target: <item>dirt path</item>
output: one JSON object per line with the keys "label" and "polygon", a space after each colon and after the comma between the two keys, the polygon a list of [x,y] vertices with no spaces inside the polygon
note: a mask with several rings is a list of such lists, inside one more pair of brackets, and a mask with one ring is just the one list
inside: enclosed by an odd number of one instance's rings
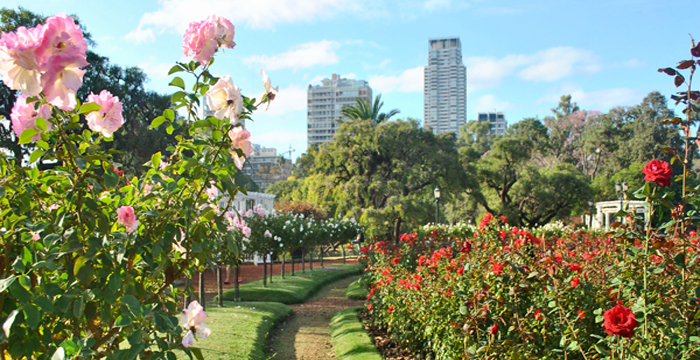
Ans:
{"label": "dirt path", "polygon": [[291,305],[294,311],[293,315],[286,321],[278,326],[269,343],[269,354],[277,354],[271,359],[280,360],[327,360],[335,357],[331,344],[330,329],[330,320],[335,313],[349,307],[363,305],[362,301],[346,299],[343,294],[348,285],[358,277],[352,277],[337,281],[324,287],[317,295],[303,304]]}

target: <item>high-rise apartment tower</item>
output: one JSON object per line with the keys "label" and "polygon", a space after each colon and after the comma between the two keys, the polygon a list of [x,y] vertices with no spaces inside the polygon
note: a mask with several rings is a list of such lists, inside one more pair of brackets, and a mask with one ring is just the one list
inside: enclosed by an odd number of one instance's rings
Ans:
{"label": "high-rise apartment tower", "polygon": [[425,68],[424,75],[424,126],[432,128],[433,133],[458,132],[460,127],[466,123],[466,68],[463,64],[462,60],[461,43],[459,37],[446,37],[429,39],[429,47],[428,64]]}
{"label": "high-rise apartment tower", "polygon": [[340,110],[343,106],[356,104],[356,98],[362,98],[371,102],[372,98],[372,91],[367,81],[361,80],[354,80],[342,78],[337,74],[333,74],[331,79],[325,79],[321,81],[323,85],[309,86],[308,91],[308,107],[307,140],[309,145],[316,144],[320,144],[330,141],[339,126],[336,121],[339,120],[344,120],[340,115]]}

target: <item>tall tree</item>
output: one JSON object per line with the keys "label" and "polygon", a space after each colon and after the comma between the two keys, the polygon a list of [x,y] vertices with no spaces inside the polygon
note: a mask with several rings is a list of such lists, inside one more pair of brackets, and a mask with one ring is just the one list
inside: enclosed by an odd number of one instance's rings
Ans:
{"label": "tall tree", "polygon": [[393,109],[386,113],[381,113],[380,111],[384,104],[381,100],[381,93],[374,98],[374,102],[372,103],[363,98],[356,98],[356,104],[343,107],[340,111],[341,115],[351,120],[370,120],[374,124],[379,124],[389,120],[392,117],[400,113],[399,109]]}

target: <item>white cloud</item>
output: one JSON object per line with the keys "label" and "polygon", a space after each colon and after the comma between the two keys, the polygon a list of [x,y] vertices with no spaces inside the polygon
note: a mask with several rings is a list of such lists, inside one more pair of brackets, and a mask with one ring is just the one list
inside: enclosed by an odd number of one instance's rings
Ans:
{"label": "white cloud", "polygon": [[125,40],[133,42],[137,44],[146,42],[155,41],[155,36],[152,29],[145,29],[140,26],[138,28],[133,30],[125,35]]}
{"label": "white cloud", "polygon": [[428,0],[423,3],[423,5],[427,10],[432,11],[439,8],[444,7],[448,7],[452,1],[448,0]]}
{"label": "white cloud", "polygon": [[352,73],[345,74],[341,74],[341,78],[351,79],[355,79],[357,78],[356,74],[351,72]]}
{"label": "white cloud", "polygon": [[138,65],[138,67],[142,69],[147,75],[149,79],[153,79],[157,80],[168,79],[168,71],[173,67],[174,63],[160,63],[154,64],[147,61]]}
{"label": "white cloud", "polygon": [[[273,130],[264,133],[258,134],[254,134],[255,138],[253,139],[255,143],[268,143],[266,144],[275,143],[295,142],[302,141],[306,141],[307,132],[294,132],[283,130]],[[284,148],[279,148],[278,150],[284,151]]]}
{"label": "white cloud", "polygon": [[160,8],[155,11],[143,14],[137,27],[126,35],[126,39],[138,42],[153,40],[154,32],[161,33],[168,31],[180,33],[184,32],[190,22],[203,20],[211,14],[216,14],[232,21],[234,25],[245,24],[253,28],[272,28],[276,24],[309,21],[319,18],[327,18],[339,13],[362,11],[362,5],[352,0],[258,0],[254,1],[240,0],[211,0],[204,2],[197,0],[159,0]]}
{"label": "white cloud", "polygon": [[307,82],[311,85],[321,85],[321,81],[326,78],[328,77],[326,76],[316,75]]}
{"label": "white cloud", "polygon": [[552,91],[545,95],[537,99],[536,104],[551,103],[554,108],[559,101],[561,95],[568,94],[572,95],[572,101],[575,101],[582,109],[591,110],[599,110],[604,111],[617,106],[630,106],[640,103],[644,96],[644,94],[638,90],[629,88],[616,88],[591,91],[585,91],[579,87],[572,85],[566,85],[555,91]]}
{"label": "white cloud", "polygon": [[594,73],[601,69],[596,55],[587,50],[579,49],[572,47],[557,47],[539,51],[529,57],[529,65],[519,72],[519,77],[524,80],[533,81],[555,81],[566,77],[575,73]]}
{"label": "white cloud", "polygon": [[271,71],[289,68],[295,70],[322,65],[329,65],[338,63],[339,59],[334,50],[338,48],[339,44],[334,41],[323,40],[318,42],[310,42],[297,45],[293,49],[283,53],[269,56],[267,55],[254,55],[247,57],[242,60],[244,64],[255,64],[260,65],[267,70]]}
{"label": "white cloud", "polygon": [[422,67],[407,69],[397,76],[388,76],[382,75],[371,77],[369,80],[370,85],[376,93],[386,93],[394,91],[410,92],[419,91],[423,91],[424,74],[423,76],[424,68]]}
{"label": "white cloud", "polygon": [[493,94],[487,94],[482,96],[477,100],[477,104],[472,109],[477,112],[487,112],[495,110],[499,111],[503,111],[507,110],[511,108],[511,104],[507,101],[501,101],[497,99]]}
{"label": "white cloud", "polygon": [[[291,84],[285,88],[281,88],[278,94],[270,104],[269,108],[266,112],[264,109],[266,105],[263,106],[257,114],[274,115],[283,115],[295,111],[307,110],[307,90],[293,84]],[[262,94],[258,94],[257,99],[261,98]],[[273,87],[274,85],[274,78],[273,80]]]}
{"label": "white cloud", "polygon": [[595,54],[587,50],[570,47],[555,47],[539,51],[533,54],[511,54],[499,59],[488,57],[469,57],[464,60],[467,67],[467,92],[497,87],[501,85],[503,79],[517,72],[519,78],[526,81],[539,82],[543,81],[548,82],[559,80],[577,73],[593,73],[601,70],[598,58]]}

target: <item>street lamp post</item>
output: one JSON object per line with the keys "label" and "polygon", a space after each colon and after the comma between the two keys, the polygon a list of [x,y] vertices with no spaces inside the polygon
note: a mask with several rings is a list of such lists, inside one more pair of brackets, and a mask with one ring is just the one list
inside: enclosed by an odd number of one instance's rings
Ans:
{"label": "street lamp post", "polygon": [[438,224],[439,220],[439,205],[440,195],[440,191],[439,187],[436,186],[435,190],[434,191],[434,195],[436,203],[435,223]]}
{"label": "street lamp post", "polygon": [[589,199],[588,203],[589,205],[589,230],[592,229],[592,211],[594,203],[593,199]]}
{"label": "street lamp post", "polygon": [[[620,203],[620,211],[624,210],[623,209],[623,201],[625,197],[625,194],[628,189],[628,184],[625,180],[622,184],[618,181],[615,185],[615,189],[617,194],[618,199]],[[622,222],[624,217],[620,217],[620,222]]]}

